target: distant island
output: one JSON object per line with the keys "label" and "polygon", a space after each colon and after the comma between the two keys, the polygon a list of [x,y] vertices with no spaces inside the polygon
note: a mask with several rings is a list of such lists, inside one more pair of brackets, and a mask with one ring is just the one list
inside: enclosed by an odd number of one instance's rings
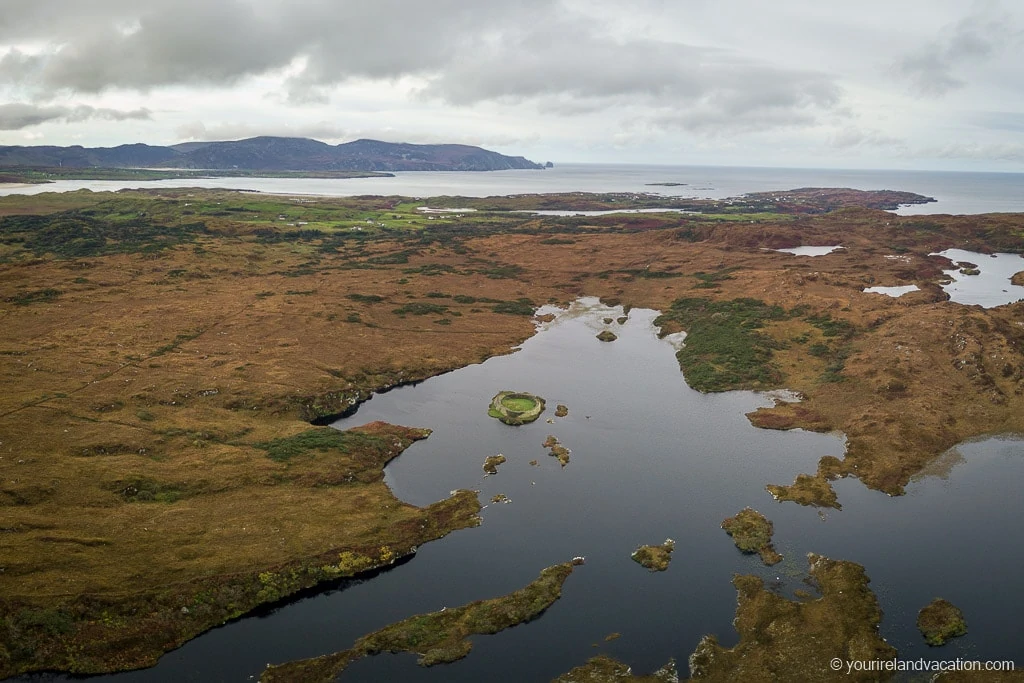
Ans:
{"label": "distant island", "polygon": [[214,171],[312,172],[472,171],[484,171],[518,169],[541,169],[545,166],[520,156],[514,157],[468,145],[450,144],[423,145],[362,139],[333,146],[313,139],[263,136],[236,141],[190,142],[169,146],[155,146],[139,143],[102,148],[43,146],[0,146],[0,172],[11,176],[14,169],[91,169],[198,169]]}

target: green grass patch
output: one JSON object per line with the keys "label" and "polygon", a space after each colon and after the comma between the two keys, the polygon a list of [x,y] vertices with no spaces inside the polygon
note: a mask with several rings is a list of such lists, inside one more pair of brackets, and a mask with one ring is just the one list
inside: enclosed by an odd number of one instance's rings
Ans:
{"label": "green grass patch", "polygon": [[403,269],[403,274],[421,274],[427,276],[437,276],[448,273],[453,273],[456,269],[452,266],[448,264],[431,263],[407,269]]}
{"label": "green grass patch", "polygon": [[538,403],[532,399],[524,397],[512,397],[509,396],[502,398],[501,402],[504,407],[513,412],[526,412],[535,409]]}
{"label": "green grass patch", "polygon": [[18,306],[25,306],[37,303],[46,303],[54,301],[63,293],[59,290],[51,288],[46,289],[23,293],[7,299],[7,301]]}
{"label": "green grass patch", "polygon": [[448,307],[444,305],[425,302],[409,302],[391,311],[397,315],[404,315],[408,314],[417,315],[428,315],[432,314],[441,315],[448,311]]}
{"label": "green grass patch", "polygon": [[725,268],[712,273],[708,273],[701,271],[694,273],[694,277],[700,281],[694,288],[701,289],[715,289],[719,288],[722,281],[730,280],[734,279],[731,273],[737,268]]}
{"label": "green grass patch", "polygon": [[264,450],[269,458],[278,462],[287,462],[294,458],[308,453],[337,451],[348,454],[369,448],[375,450],[387,450],[389,444],[380,437],[354,431],[341,431],[328,427],[311,429],[289,437],[284,437],[261,443],[255,444],[257,448]]}
{"label": "green grass patch", "polygon": [[126,480],[120,480],[110,485],[126,502],[140,502],[173,503],[197,494],[196,487],[183,483],[174,483],[162,482],[146,477],[139,477]]}
{"label": "green grass patch", "polygon": [[377,295],[369,295],[357,293],[351,293],[346,295],[347,298],[353,301],[369,304],[383,301],[384,297]]}
{"label": "green grass patch", "polygon": [[694,389],[704,392],[766,388],[779,385],[783,376],[773,362],[773,351],[779,344],[760,331],[767,322],[787,318],[785,310],[750,297],[718,302],[703,298],[682,298],[675,301],[668,311],[655,320],[655,325],[663,326],[673,322],[687,331],[686,344],[676,355],[688,383]]}
{"label": "green grass patch", "polygon": [[683,274],[675,272],[652,270],[646,268],[644,269],[624,269],[617,272],[619,272],[636,278],[645,279],[667,279],[681,277]]}
{"label": "green grass patch", "polygon": [[514,301],[503,301],[493,305],[492,310],[496,313],[515,315],[532,316],[535,309],[535,305],[533,301],[527,298],[521,298]]}
{"label": "green grass patch", "polygon": [[844,339],[848,339],[854,337],[857,331],[856,326],[845,320],[833,318],[827,313],[816,316],[809,316],[804,319],[822,331],[822,335],[827,338],[838,337]]}
{"label": "green grass patch", "polygon": [[120,253],[154,253],[170,246],[193,240],[199,235],[208,233],[205,223],[176,223],[174,218],[154,217],[143,211],[121,211],[110,213],[112,209],[104,210],[105,204],[88,209],[80,209],[45,215],[19,215],[0,218],[0,244],[18,245],[38,256],[51,253],[58,258],[75,258]]}
{"label": "green grass patch", "polygon": [[414,250],[405,250],[401,251],[369,258],[366,262],[377,265],[392,265],[407,264],[410,256],[416,255],[418,252]]}

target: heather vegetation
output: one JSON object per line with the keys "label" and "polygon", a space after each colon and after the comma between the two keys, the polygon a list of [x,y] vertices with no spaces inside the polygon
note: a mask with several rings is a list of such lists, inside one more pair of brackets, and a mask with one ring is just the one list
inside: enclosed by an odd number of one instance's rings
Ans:
{"label": "heather vegetation", "polygon": [[[927,254],[950,247],[1024,252],[1018,216],[904,217],[854,205],[857,194],[802,193],[726,204],[688,203],[697,213],[543,217],[511,210],[643,208],[659,200],[647,196],[561,195],[477,199],[295,198],[192,189],[0,197],[0,364],[6,383],[0,402],[0,502],[4,511],[0,608],[0,677],[41,670],[93,673],[151,666],[161,654],[219,624],[307,588],[392,564],[424,543],[478,522],[476,494],[466,491],[422,508],[404,504],[384,485],[382,467],[433,425],[370,425],[347,433],[312,427],[349,413],[376,392],[419,381],[508,352],[535,332],[536,307],[586,296],[660,310],[662,333],[687,332],[678,360],[686,381],[699,391],[784,387],[800,392],[802,401],[765,406],[750,415],[757,427],[843,431],[848,441],[842,458],[826,456],[791,485],[770,489],[780,500],[839,507],[830,480],[847,475],[895,496],[933,457],[970,436],[1024,430],[1024,342],[1019,304],[991,309],[953,305],[927,290],[898,299],[860,293],[871,281],[936,283],[945,265]],[[702,648],[724,667],[775,661],[755,653],[806,644],[797,637],[759,644],[750,604],[786,620],[796,635],[835,617],[845,630],[835,637],[870,636],[851,625],[873,619],[861,571],[821,562],[817,578],[835,569],[844,593],[826,590],[821,607],[797,606],[741,580],[740,649]],[[769,249],[806,243],[833,244],[839,234],[847,251],[810,265]],[[478,208],[474,213],[424,215],[422,205]],[[556,440],[545,447],[568,463],[568,449]],[[437,647],[452,654],[465,647],[461,639]],[[586,424],[583,405],[567,422]]]}

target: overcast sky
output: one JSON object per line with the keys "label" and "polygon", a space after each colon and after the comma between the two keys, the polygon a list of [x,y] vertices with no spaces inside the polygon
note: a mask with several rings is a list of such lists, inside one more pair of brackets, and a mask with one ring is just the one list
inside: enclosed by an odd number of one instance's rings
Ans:
{"label": "overcast sky", "polygon": [[365,137],[406,142],[463,142],[541,161],[1024,171],[1024,1],[1008,0],[499,0],[0,0],[0,143],[108,146],[137,141],[158,144],[267,135],[307,136],[334,143]]}

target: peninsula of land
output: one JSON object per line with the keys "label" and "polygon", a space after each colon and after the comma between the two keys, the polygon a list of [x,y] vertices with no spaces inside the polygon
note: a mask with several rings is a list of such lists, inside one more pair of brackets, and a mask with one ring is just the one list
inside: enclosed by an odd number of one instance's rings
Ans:
{"label": "peninsula of land", "polygon": [[[73,177],[120,179],[114,169],[193,169],[234,173],[251,172],[281,172],[318,174],[298,177],[361,177],[359,173],[402,171],[483,171],[513,169],[540,169],[544,166],[521,157],[511,157],[470,145],[444,144],[421,145],[362,139],[333,146],[313,139],[263,136],[235,141],[191,142],[168,146],[156,146],[138,143],[106,148],[39,146],[0,146],[0,176],[10,179],[24,177],[26,173],[49,173],[56,177],[68,178],[66,169],[76,169]],[[84,169],[99,169],[100,176],[88,175]],[[145,176],[139,179],[161,179],[158,173],[152,178]]]}

